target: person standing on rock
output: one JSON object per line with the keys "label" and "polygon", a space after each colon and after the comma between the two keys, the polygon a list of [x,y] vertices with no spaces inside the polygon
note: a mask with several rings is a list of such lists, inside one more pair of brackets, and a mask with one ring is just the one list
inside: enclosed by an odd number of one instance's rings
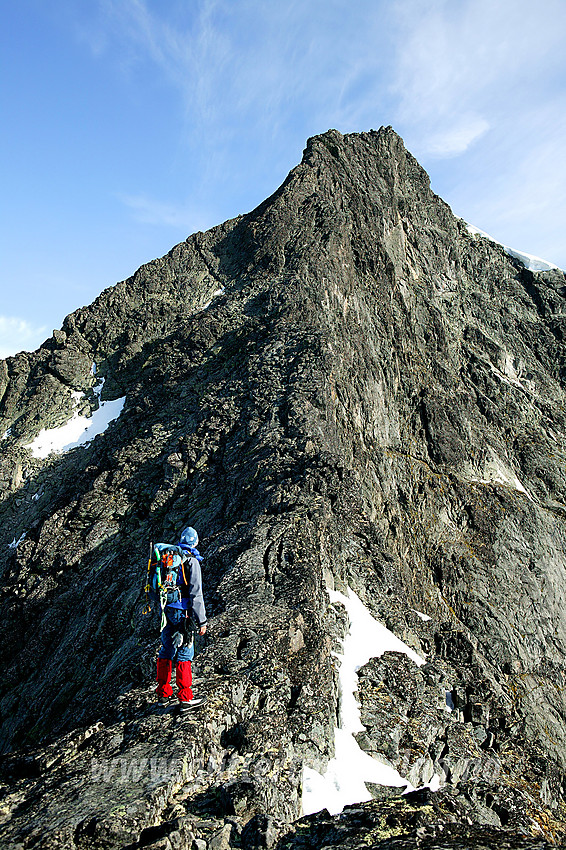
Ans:
{"label": "person standing on rock", "polygon": [[205,703],[204,697],[195,697],[192,690],[192,675],[191,662],[194,656],[193,635],[191,617],[196,621],[199,635],[204,635],[206,631],[206,614],[202,589],[201,556],[196,548],[199,540],[198,535],[194,528],[188,527],[181,532],[179,545],[155,544],[154,550],[155,568],[151,581],[152,589],[160,597],[162,616],[161,647],[158,654],[156,674],[158,705],[163,707],[169,704],[172,693],[171,680],[173,663],[176,663],[176,680],[181,715]]}

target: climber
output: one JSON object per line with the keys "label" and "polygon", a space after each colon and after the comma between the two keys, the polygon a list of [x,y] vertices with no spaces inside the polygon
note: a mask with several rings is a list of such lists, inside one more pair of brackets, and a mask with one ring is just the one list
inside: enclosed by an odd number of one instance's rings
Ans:
{"label": "climber", "polygon": [[[199,636],[206,633],[206,615],[202,590],[201,563],[202,557],[196,548],[199,538],[194,528],[188,527],[181,532],[179,546],[171,546],[167,544],[155,544],[156,555],[162,555],[164,563],[168,555],[170,567],[167,576],[156,580],[162,599],[162,616],[161,647],[158,654],[156,680],[158,684],[156,690],[159,706],[166,707],[172,694],[171,679],[173,661],[176,665],[176,682],[178,689],[179,710],[181,714],[203,705],[205,698],[193,696],[191,661],[194,656],[193,633],[190,615],[196,620]],[[163,567],[156,573],[163,576]]]}

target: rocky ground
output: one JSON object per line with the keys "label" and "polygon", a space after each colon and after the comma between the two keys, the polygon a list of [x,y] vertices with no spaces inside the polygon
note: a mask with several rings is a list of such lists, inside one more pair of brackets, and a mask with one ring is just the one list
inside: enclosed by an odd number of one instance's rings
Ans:
{"label": "rocky ground", "polygon": [[[0,687],[2,761],[1,846],[27,848],[189,848],[342,846],[542,848],[561,841],[565,830],[566,542],[565,275],[558,271],[531,273],[499,246],[474,235],[431,190],[427,176],[389,127],[349,137],[332,131],[309,141],[302,161],[276,193],[253,212],[188,240],[71,316],[40,349],[0,362],[0,536],[2,673]],[[301,815],[303,766],[323,771],[333,753],[339,689],[334,654],[348,626],[346,613],[328,600],[327,588],[353,589],[376,618],[428,661],[420,668],[396,652],[373,659],[359,671],[360,746],[419,786],[439,775],[444,787],[403,797],[381,785],[370,788],[374,801],[350,807],[341,815]],[[200,531],[209,629],[197,659],[198,689],[209,696],[207,707],[184,722],[151,706],[158,623],[143,613],[147,541],[173,539],[188,521]],[[79,392],[81,409],[95,408],[100,377],[103,399],[126,397],[122,415],[90,443],[64,454],[36,460],[25,444],[71,417]]]}

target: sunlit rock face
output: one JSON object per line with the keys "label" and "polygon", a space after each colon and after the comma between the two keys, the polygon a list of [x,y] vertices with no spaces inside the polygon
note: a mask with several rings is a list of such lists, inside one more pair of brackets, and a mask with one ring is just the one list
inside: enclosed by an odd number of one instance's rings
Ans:
{"label": "sunlit rock face", "polygon": [[[509,847],[540,847],[562,833],[566,823],[563,778],[566,765],[565,366],[566,277],[559,270],[531,271],[501,247],[471,232],[430,189],[428,177],[389,127],[376,132],[343,136],[333,130],[309,140],[303,159],[278,191],[250,214],[191,237],[73,314],[38,351],[0,361],[1,640],[2,846],[86,848],[166,847],[358,846],[350,842],[434,840],[436,847],[507,841]],[[174,539],[187,522],[199,530],[210,628],[196,658],[197,688],[208,696],[207,708],[179,723],[172,711],[159,716],[151,706],[158,621],[143,613],[148,542]],[[426,662],[388,650],[358,670],[359,748],[416,786],[442,787],[400,799],[398,787],[367,783],[368,801],[333,818],[314,814],[301,823],[305,769],[325,775],[340,722],[340,656],[350,623],[339,597],[350,589],[381,624]],[[43,429],[54,429],[106,402],[126,398],[120,413],[93,439],[66,451],[37,458],[29,447]]]}

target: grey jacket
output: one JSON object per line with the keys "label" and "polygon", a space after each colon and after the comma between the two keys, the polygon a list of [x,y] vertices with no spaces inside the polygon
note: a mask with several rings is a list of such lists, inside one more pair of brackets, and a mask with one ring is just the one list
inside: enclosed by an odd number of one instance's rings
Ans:
{"label": "grey jacket", "polygon": [[183,566],[187,584],[181,587],[181,599],[182,607],[192,611],[194,618],[199,626],[206,624],[207,620],[202,588],[202,575],[199,561],[194,557],[190,556],[185,562]]}
{"label": "grey jacket", "polygon": [[202,575],[199,561],[194,556],[186,555],[179,550],[184,559],[182,569],[180,568],[176,586],[180,589],[180,598],[176,601],[167,603],[166,608],[181,609],[191,612],[199,627],[206,624],[207,620],[202,588]]}

